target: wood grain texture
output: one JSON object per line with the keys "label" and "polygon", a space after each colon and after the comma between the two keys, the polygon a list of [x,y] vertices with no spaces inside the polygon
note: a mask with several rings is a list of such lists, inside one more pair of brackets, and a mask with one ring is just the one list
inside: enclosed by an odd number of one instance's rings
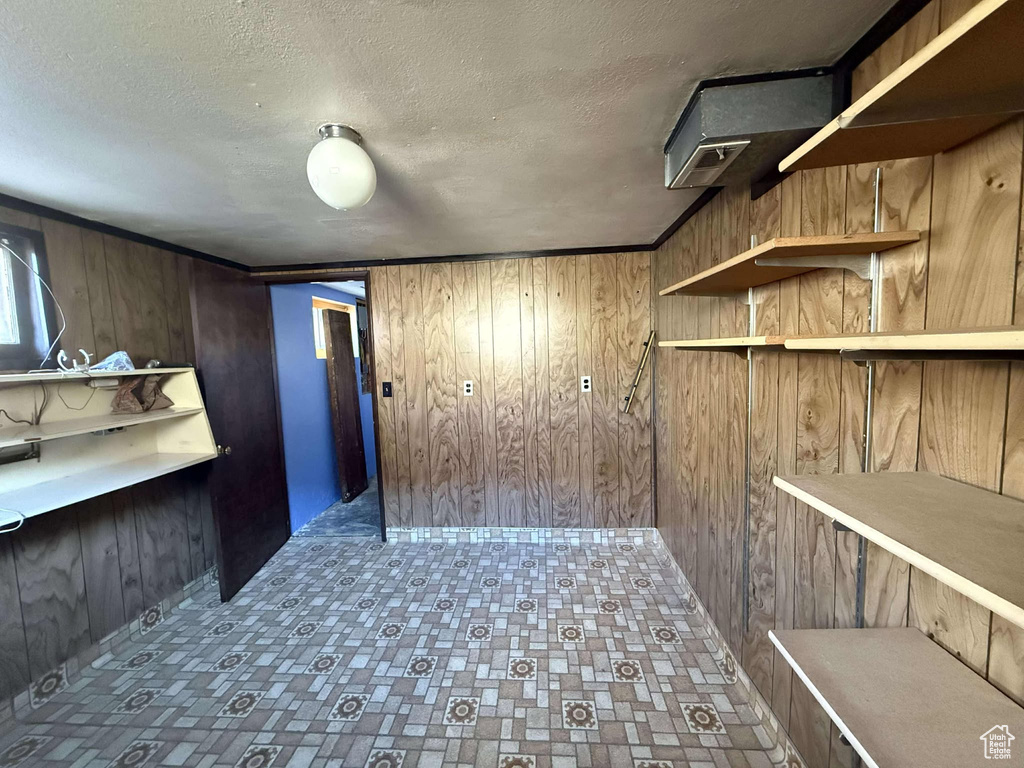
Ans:
{"label": "wood grain texture", "polygon": [[149,606],[159,602],[159,596],[169,595],[189,581],[190,575],[186,510],[183,496],[178,490],[173,481],[165,477],[156,479],[133,487],[131,492],[135,513],[136,533],[139,545],[139,557],[144,605]]}
{"label": "wood grain texture", "polygon": [[7,695],[26,687],[31,678],[29,668],[28,651],[18,582],[11,536],[0,536],[0,615],[3,619],[0,623],[0,693]]}
{"label": "wood grain texture", "polygon": [[[799,626],[843,627],[857,624],[857,536],[834,533],[804,507],[759,487],[761,472],[844,473],[928,470],[1011,495],[1024,496],[1024,405],[1024,365],[966,362],[889,362],[875,364],[871,425],[865,424],[866,372],[826,355],[755,352],[750,452],[749,624],[743,638],[742,663],[800,747],[809,765],[849,766],[854,758],[822,711],[776,653],[764,648],[766,629]],[[1021,180],[1024,121],[1018,118],[943,155],[881,162],[881,231],[919,230],[919,240],[882,253],[879,305],[873,308],[878,330],[891,332],[1024,325],[1024,264]],[[709,353],[660,351],[656,383],[657,499],[676,508],[657,521],[672,552],[733,647],[737,605],[721,588],[722,532],[729,533],[729,489],[737,470],[726,465],[729,426],[719,393],[730,389],[732,371]],[[728,190],[690,219],[653,257],[658,290],[708,267],[744,233],[766,238],[873,230],[875,164],[823,169],[791,175],[769,193],[748,203],[748,229],[738,223],[736,190]],[[869,542],[864,565],[863,624],[878,627],[916,626],[1019,702],[1024,696],[1024,632]],[[865,332],[870,306],[866,282],[848,272],[816,271],[754,290],[754,334]],[[858,95],[875,85],[973,4],[973,0],[934,0],[858,68],[853,81]],[[653,302],[653,318],[683,340],[725,336],[735,319],[728,298],[660,299]],[[676,332],[685,327],[688,301],[694,302],[692,333]],[[864,456],[864,430],[872,432],[871,456]],[[693,264],[684,263],[689,240],[698,254]],[[700,445],[687,464],[686,444]]]}
{"label": "wood grain texture", "polygon": [[619,522],[620,497],[619,492],[620,474],[618,444],[618,413],[622,395],[619,395],[617,325],[617,254],[601,254],[591,259],[591,319],[594,364],[592,401],[594,422],[593,431],[595,519],[598,527],[617,527]]}
{"label": "wood grain texture", "polygon": [[[651,369],[644,371],[637,387],[629,413],[623,413],[621,406],[618,411],[618,430],[620,507],[619,524],[624,527],[650,527],[653,523],[652,490],[651,380]],[[650,330],[650,255],[643,253],[630,253],[619,256],[616,303],[618,327],[618,390],[622,399],[628,392],[642,357]]]}
{"label": "wood grain texture", "polygon": [[552,452],[551,437],[552,433],[551,412],[552,383],[550,379],[550,346],[554,341],[551,334],[548,317],[550,303],[554,298],[550,290],[549,259],[533,260],[534,320],[537,401],[536,399],[537,482],[539,519],[544,526],[552,526]]}
{"label": "wood grain texture", "polygon": [[81,230],[81,234],[86,281],[96,355],[101,359],[117,350],[117,344],[111,302],[104,238],[101,233],[90,230]]}
{"label": "wood grain texture", "polygon": [[524,447],[522,338],[520,320],[519,266],[514,260],[491,262],[494,354],[495,423],[497,454],[498,520],[500,525],[512,525],[527,519],[525,501],[526,476]]}
{"label": "wood grain texture", "polygon": [[[593,397],[582,393],[578,398],[579,452],[578,460],[580,489],[579,498],[579,513],[580,525],[585,528],[596,527],[594,476],[593,426],[594,422]],[[591,257],[577,256],[575,260],[576,288],[576,334],[577,344],[576,355],[578,376],[591,375],[594,369],[592,324],[591,317]],[[580,384],[578,380],[572,383],[578,392]]]}
{"label": "wood grain texture", "polygon": [[540,477],[538,393],[537,388],[538,375],[537,366],[537,343],[535,305],[534,266],[530,261],[518,260],[521,334],[522,408],[525,483],[524,496],[525,521],[527,526],[542,526]]}
{"label": "wood grain texture", "polygon": [[111,499],[107,497],[100,497],[76,505],[83,560],[83,572],[88,608],[91,641],[95,643],[124,625],[128,618],[124,611],[116,526]]}
{"label": "wood grain texture", "polygon": [[33,680],[90,644],[88,607],[86,599],[81,546],[75,508],[65,508],[28,520],[14,540],[14,552],[28,653],[29,669]]}
{"label": "wood grain texture", "polygon": [[581,466],[582,462],[579,385],[578,381],[577,292],[576,257],[566,256],[547,260],[549,295],[547,319],[548,323],[549,418],[550,428],[551,492],[552,525],[556,527],[579,527],[581,523]]}
{"label": "wood grain texture", "polygon": [[495,347],[494,342],[491,268],[489,262],[480,262],[475,267],[478,296],[478,321],[480,345],[480,389],[484,453],[482,459],[484,467],[486,511],[485,524],[489,526],[499,525],[499,508],[497,434],[497,413],[495,379]]}
{"label": "wood grain texture", "polygon": [[431,520],[436,525],[461,526],[460,503],[460,481],[457,386],[455,381],[456,365],[454,330],[452,264],[425,264],[422,269],[423,289],[424,367],[426,379],[426,400],[429,453],[429,481],[432,501]]}
{"label": "wood grain texture", "polygon": [[426,344],[425,321],[423,310],[422,269],[421,265],[402,265],[400,269],[402,288],[402,321],[404,336],[405,364],[405,402],[408,426],[407,438],[409,447],[411,501],[411,513],[410,524],[418,526],[431,525],[433,513],[430,460],[428,398],[426,374]]}
{"label": "wood grain texture", "polygon": [[779,386],[779,355],[772,352],[753,351],[753,369],[752,416],[750,436],[750,469],[749,574],[748,589],[749,611],[748,631],[744,639],[742,661],[752,680],[766,700],[772,701],[772,664],[774,651],[767,632],[774,627],[776,608],[776,495],[772,480],[777,471]]}
{"label": "wood grain texture", "polygon": [[[149,519],[145,507],[136,512],[131,490],[114,493],[47,515],[0,542],[0,697],[21,690],[30,680],[124,625],[147,606],[164,598],[184,583],[212,566],[215,555],[209,495],[200,473],[184,473],[163,479],[169,504],[179,510],[179,531],[157,545],[158,563],[147,564],[148,594],[143,595],[142,560],[139,551],[139,533],[160,535],[161,520]],[[69,327],[60,343],[69,353],[81,346],[101,358],[119,349],[125,349],[141,365],[151,358],[195,360],[188,282],[191,259],[65,223],[0,207],[0,221],[41,231],[46,244],[53,290],[62,305]],[[162,576],[167,561],[173,561],[173,577]]]}
{"label": "wood grain texture", "polygon": [[[484,474],[485,460],[482,401],[486,396],[482,385],[477,271],[474,264],[452,264],[452,274],[454,313],[455,352],[458,417],[458,442],[460,517],[463,525],[481,526],[486,524],[485,478]],[[468,379],[477,389],[472,397],[464,396],[458,386]]]}
{"label": "wood grain texture", "polygon": [[934,168],[931,237],[928,270],[928,328],[941,329],[1009,325],[1012,320],[1017,257],[1016,240],[1019,229],[1021,189],[1021,154],[1024,141],[1024,121],[1017,119],[963,146],[935,157]]}
{"label": "wood grain texture", "polygon": [[389,527],[401,525],[398,483],[398,449],[395,424],[394,397],[386,398],[379,396],[383,382],[393,382],[392,341],[389,308],[387,269],[383,267],[375,267],[370,270],[370,307],[373,338],[374,390],[377,404],[379,451],[381,462],[378,484],[384,503],[386,522]]}
{"label": "wood grain texture", "polygon": [[[407,401],[408,397],[406,372],[405,339],[403,320],[403,304],[404,284],[399,267],[386,267],[388,290],[388,314],[392,352],[393,406],[395,428],[396,462],[397,460],[395,483],[398,493],[400,526],[412,525],[413,511],[411,455]],[[382,484],[387,485],[388,481],[381,479]]]}
{"label": "wood grain texture", "polygon": [[61,339],[61,347],[71,352],[83,348],[91,353],[95,352],[96,344],[93,329],[90,299],[82,236],[80,228],[66,223],[45,219],[41,221],[45,242],[47,259],[53,282],[54,294],[63,309],[66,328]]}

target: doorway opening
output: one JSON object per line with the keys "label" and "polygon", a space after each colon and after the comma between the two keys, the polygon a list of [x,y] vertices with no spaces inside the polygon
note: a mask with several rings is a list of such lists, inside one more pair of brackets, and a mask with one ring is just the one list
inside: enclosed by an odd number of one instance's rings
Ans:
{"label": "doorway opening", "polygon": [[384,532],[377,480],[377,451],[374,422],[372,366],[366,279],[337,282],[274,284],[270,286],[284,452],[292,532],[294,536],[331,536],[380,537]]}

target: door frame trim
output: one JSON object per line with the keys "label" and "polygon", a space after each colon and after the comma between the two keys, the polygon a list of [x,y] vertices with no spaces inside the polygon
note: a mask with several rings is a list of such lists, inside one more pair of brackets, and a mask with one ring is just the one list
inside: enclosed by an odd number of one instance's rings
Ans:
{"label": "door frame trim", "polygon": [[[271,275],[253,275],[253,278],[264,283],[269,295],[270,285],[285,284],[308,284],[331,281],[333,277],[346,280],[360,280],[364,282],[367,313],[367,349],[371,361],[369,376],[372,386],[372,414],[375,458],[377,467],[379,524],[381,541],[387,542],[387,528],[382,479],[382,460],[379,427],[378,401],[379,395],[376,374],[372,305],[371,276],[369,268],[338,270],[337,274],[323,273],[312,275],[293,274],[283,278],[275,278]],[[278,399],[278,413],[279,425],[281,420],[280,403],[280,394],[277,383],[276,347],[274,353],[274,373],[275,389]],[[281,451],[284,456],[283,437],[283,425],[281,425]],[[271,307],[271,324],[273,323]]]}

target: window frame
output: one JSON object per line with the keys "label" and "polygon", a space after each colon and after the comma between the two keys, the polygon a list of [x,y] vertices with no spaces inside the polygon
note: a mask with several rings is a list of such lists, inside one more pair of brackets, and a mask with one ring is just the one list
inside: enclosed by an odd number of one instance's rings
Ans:
{"label": "window frame", "polygon": [[[56,311],[54,302],[44,287],[38,285],[34,274],[4,249],[0,249],[0,253],[9,260],[14,281],[14,293],[16,304],[16,318],[20,340],[18,344],[0,344],[0,371],[20,372],[40,368],[40,362],[59,330],[56,323]],[[40,277],[52,286],[43,232],[0,221],[0,237],[27,240],[31,248],[31,253],[18,253],[33,264]],[[52,356],[44,365],[48,368],[56,367],[56,357]]]}

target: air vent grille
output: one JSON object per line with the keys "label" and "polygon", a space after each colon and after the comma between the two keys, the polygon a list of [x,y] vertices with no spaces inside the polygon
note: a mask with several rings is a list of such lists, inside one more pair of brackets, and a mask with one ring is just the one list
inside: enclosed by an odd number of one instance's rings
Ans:
{"label": "air vent grille", "polygon": [[[668,187],[672,189],[710,186],[749,144],[750,140],[733,141],[698,145]],[[666,154],[666,164],[669,159]]]}

